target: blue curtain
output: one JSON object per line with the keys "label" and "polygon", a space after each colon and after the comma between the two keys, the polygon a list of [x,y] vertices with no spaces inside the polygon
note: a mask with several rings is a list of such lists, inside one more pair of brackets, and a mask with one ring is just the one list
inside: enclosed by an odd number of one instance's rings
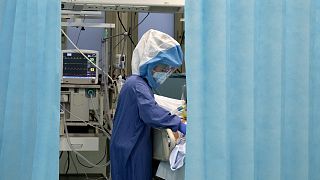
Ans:
{"label": "blue curtain", "polygon": [[59,126],[60,59],[60,1],[54,0],[0,0],[0,84],[0,180],[41,180],[46,179],[58,180]]}
{"label": "blue curtain", "polygon": [[233,180],[320,180],[320,24],[320,0],[186,0],[186,60],[188,95],[188,128],[186,170],[186,179]]}

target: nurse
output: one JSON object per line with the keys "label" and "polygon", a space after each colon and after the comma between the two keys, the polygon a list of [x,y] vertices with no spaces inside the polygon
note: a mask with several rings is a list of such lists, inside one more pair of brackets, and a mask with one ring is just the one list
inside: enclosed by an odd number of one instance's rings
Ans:
{"label": "nurse", "polygon": [[171,114],[166,110],[160,107],[155,101],[152,90],[157,88],[182,64],[183,56],[181,48],[178,42],[168,35],[164,33],[154,30],[149,30],[144,34],[133,52],[132,63],[132,75],[126,81],[121,90],[114,119],[113,126],[110,149],[111,156],[111,171],[113,180],[152,180],[152,145],[151,128],[169,128],[174,131],[178,130],[184,134],[186,133],[186,124],[182,123],[179,117]]}

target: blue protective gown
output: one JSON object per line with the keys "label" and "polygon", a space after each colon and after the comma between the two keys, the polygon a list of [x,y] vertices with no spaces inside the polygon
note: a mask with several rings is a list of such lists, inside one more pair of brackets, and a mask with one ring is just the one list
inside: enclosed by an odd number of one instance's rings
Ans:
{"label": "blue protective gown", "polygon": [[111,171],[113,180],[152,180],[152,148],[151,127],[165,128],[169,128],[176,132],[180,123],[180,118],[174,115],[172,115],[166,110],[162,108],[155,102],[153,94],[150,87],[144,79],[137,75],[133,75],[127,79],[126,82],[122,88],[119,96],[117,108],[115,115],[110,147],[111,159]]}

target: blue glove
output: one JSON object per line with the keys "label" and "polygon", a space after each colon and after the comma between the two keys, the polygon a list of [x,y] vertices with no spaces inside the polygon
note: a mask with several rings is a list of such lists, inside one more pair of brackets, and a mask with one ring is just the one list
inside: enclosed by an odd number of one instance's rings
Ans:
{"label": "blue glove", "polygon": [[184,123],[180,122],[178,129],[178,131],[179,131],[185,135],[186,133],[186,126],[188,126]]}

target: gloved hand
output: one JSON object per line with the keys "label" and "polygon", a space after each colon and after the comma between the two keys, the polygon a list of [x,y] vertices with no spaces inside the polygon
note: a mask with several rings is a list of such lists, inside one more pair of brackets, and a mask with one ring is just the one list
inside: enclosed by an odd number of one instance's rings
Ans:
{"label": "gloved hand", "polygon": [[185,135],[186,135],[186,126],[188,126],[184,123],[180,122],[178,129],[178,131],[179,131]]}

